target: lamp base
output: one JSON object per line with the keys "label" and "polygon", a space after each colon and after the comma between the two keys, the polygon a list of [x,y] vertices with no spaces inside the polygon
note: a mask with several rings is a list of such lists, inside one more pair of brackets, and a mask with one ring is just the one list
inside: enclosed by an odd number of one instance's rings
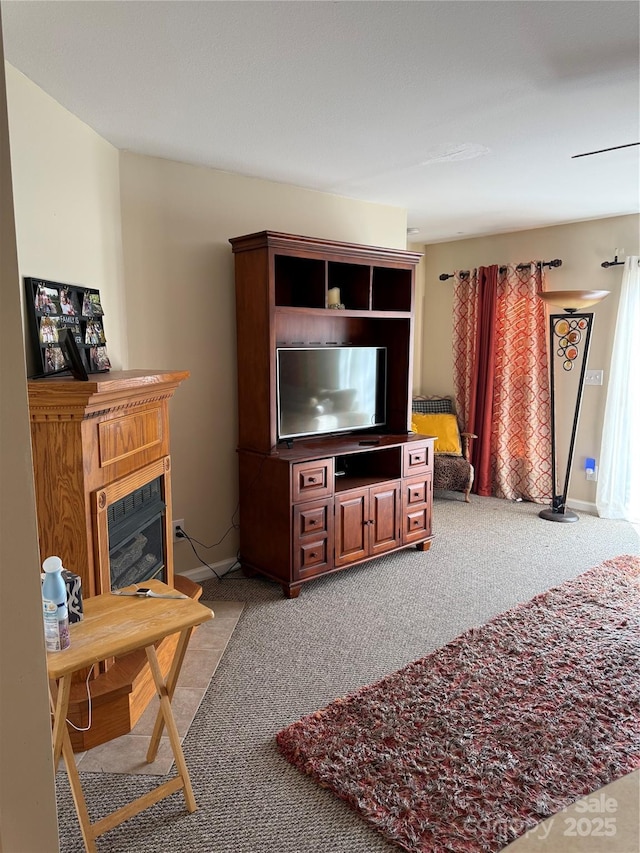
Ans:
{"label": "lamp base", "polygon": [[576,513],[569,509],[567,509],[563,512],[557,511],[550,507],[539,512],[539,517],[549,521],[562,522],[577,522],[580,518]]}

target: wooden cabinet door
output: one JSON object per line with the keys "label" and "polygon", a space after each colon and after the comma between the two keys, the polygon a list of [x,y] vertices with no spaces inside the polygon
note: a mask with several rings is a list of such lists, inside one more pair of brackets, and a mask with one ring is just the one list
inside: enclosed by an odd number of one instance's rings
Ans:
{"label": "wooden cabinet door", "polygon": [[355,491],[346,492],[337,496],[335,502],[335,567],[341,567],[368,557],[369,551],[369,488]]}
{"label": "wooden cabinet door", "polygon": [[374,556],[400,546],[400,491],[399,482],[394,482],[370,488],[368,528],[369,534],[369,555]]}
{"label": "wooden cabinet door", "polygon": [[399,546],[401,540],[400,527],[400,486],[398,481],[377,486],[343,493],[336,497],[335,542],[335,567],[343,566],[393,549]]}

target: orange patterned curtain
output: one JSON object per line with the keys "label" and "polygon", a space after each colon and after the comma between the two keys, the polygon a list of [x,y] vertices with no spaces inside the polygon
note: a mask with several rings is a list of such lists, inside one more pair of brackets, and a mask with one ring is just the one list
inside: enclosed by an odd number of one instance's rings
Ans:
{"label": "orange patterned curtain", "polygon": [[[551,458],[549,375],[547,349],[547,324],[543,301],[537,297],[537,291],[546,289],[543,271],[534,262],[521,271],[510,265],[499,269],[496,291],[482,290],[478,287],[478,271],[474,271],[467,279],[457,276],[454,285],[454,380],[459,411],[468,429],[478,434],[473,459],[476,469],[475,491],[479,494],[544,503],[551,498]],[[491,398],[491,416],[474,424],[476,399]],[[493,315],[491,330],[483,330],[483,337],[491,339],[491,352],[483,351],[478,330],[480,318]],[[484,375],[493,388],[474,387],[474,382]],[[480,358],[493,362],[493,371],[478,363]],[[493,306],[482,305],[482,297],[496,300]],[[487,272],[481,268],[480,279]]]}
{"label": "orange patterned curtain", "polygon": [[467,275],[462,275],[460,271],[454,272],[453,329],[454,384],[458,417],[466,429],[470,428],[469,416],[470,410],[478,328],[479,292],[477,270],[473,270]]}

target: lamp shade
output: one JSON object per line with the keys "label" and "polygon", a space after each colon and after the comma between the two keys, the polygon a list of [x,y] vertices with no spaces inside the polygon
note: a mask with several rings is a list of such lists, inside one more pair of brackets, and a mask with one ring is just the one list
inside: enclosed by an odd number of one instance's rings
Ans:
{"label": "lamp shade", "polygon": [[548,304],[561,307],[566,311],[574,311],[587,308],[599,302],[611,293],[610,291],[600,290],[575,290],[555,291],[539,291],[537,295]]}

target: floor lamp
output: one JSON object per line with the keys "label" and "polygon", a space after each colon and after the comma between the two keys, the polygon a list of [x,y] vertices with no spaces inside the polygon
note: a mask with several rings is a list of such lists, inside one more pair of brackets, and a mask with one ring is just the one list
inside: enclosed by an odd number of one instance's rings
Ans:
{"label": "floor lamp", "polygon": [[[578,290],[574,291],[550,291],[538,292],[538,296],[549,305],[562,307],[565,313],[549,315],[549,335],[551,426],[552,498],[551,506],[541,511],[538,515],[545,520],[561,522],[578,522],[578,515],[566,507],[566,503],[583,391],[585,374],[593,324],[593,313],[582,311],[607,297],[610,291],[597,291]],[[573,417],[570,435],[564,444],[566,466],[562,491],[559,490],[557,473],[559,466],[559,437],[557,433],[558,412],[565,414],[561,421],[566,423]]]}

